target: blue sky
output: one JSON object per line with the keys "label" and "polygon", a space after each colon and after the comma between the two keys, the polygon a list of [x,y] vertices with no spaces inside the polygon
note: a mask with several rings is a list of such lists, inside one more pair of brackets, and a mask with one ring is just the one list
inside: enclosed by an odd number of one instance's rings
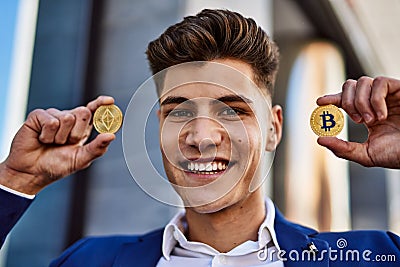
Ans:
{"label": "blue sky", "polygon": [[[5,99],[7,95],[8,85],[9,81],[11,60],[13,45],[14,34],[17,11],[19,0],[0,0],[0,126],[3,127],[4,121],[4,115]],[[0,128],[0,141],[2,138],[2,132]]]}

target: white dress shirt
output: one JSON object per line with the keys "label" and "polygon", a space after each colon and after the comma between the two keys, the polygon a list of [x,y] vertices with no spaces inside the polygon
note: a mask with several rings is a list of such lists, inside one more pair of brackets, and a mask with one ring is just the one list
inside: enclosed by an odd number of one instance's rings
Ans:
{"label": "white dress shirt", "polygon": [[3,190],[18,196],[23,197],[28,199],[32,199],[31,200],[35,198],[35,195],[31,195],[20,192],[7,187],[1,184],[0,185],[0,190]]}
{"label": "white dress shirt", "polygon": [[[278,245],[274,228],[275,212],[275,208],[271,200],[267,197],[266,202],[266,218],[259,228],[258,235],[258,241],[247,241],[239,245],[226,253],[221,253],[215,249],[208,245],[200,242],[193,242],[186,239],[184,233],[187,228],[184,211],[179,212],[170,222],[165,228],[163,238],[162,251],[163,255],[158,262],[157,267],[167,267],[171,266],[178,267],[185,267],[189,266],[196,267],[239,266],[257,266],[280,267],[284,266],[283,262],[278,260],[276,252],[280,249]],[[264,255],[275,255],[271,258]]]}

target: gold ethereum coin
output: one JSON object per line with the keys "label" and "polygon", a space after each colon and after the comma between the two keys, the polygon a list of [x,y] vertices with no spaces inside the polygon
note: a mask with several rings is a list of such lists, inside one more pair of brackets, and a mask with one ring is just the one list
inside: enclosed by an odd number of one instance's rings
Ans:
{"label": "gold ethereum coin", "polygon": [[96,130],[100,133],[114,133],[118,131],[122,124],[122,120],[123,116],[121,111],[117,106],[112,104],[113,105],[104,105],[99,107],[95,112],[93,118],[93,123]]}
{"label": "gold ethereum coin", "polygon": [[336,106],[332,105],[321,106],[316,108],[312,113],[310,120],[310,124],[313,131],[316,135],[321,136],[335,136],[339,134],[342,130],[344,126],[344,117],[342,112]]}

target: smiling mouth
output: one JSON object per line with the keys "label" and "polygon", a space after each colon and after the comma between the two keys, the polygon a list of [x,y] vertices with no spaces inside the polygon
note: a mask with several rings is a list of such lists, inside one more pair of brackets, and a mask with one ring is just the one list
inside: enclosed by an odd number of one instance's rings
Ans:
{"label": "smiling mouth", "polygon": [[187,172],[203,175],[210,175],[223,173],[228,167],[229,166],[229,162],[228,161],[220,160],[213,160],[215,161],[206,162],[202,162],[188,161],[182,164],[182,166],[185,170]]}

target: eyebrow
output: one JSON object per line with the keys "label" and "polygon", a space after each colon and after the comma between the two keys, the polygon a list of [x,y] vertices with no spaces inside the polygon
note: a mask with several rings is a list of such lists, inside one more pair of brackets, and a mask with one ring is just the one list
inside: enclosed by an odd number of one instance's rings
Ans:
{"label": "eyebrow", "polygon": [[[253,103],[252,99],[247,98],[242,95],[230,94],[232,95],[226,95],[216,99],[212,101],[212,104],[217,104],[221,102],[225,103],[236,102]],[[194,105],[194,102],[185,97],[175,96],[168,96],[165,100],[161,102],[161,106],[171,104],[179,104],[186,103],[184,104]]]}
{"label": "eyebrow", "polygon": [[161,106],[171,104],[181,104],[185,102],[185,104],[194,105],[194,102],[185,97],[168,96],[165,100],[161,102]]}
{"label": "eyebrow", "polygon": [[241,102],[248,103],[252,103],[254,102],[250,99],[245,97],[246,96],[241,95],[231,94],[232,95],[227,95],[219,98],[215,100],[213,100],[214,105],[215,104],[219,102],[227,103],[232,102]]}

